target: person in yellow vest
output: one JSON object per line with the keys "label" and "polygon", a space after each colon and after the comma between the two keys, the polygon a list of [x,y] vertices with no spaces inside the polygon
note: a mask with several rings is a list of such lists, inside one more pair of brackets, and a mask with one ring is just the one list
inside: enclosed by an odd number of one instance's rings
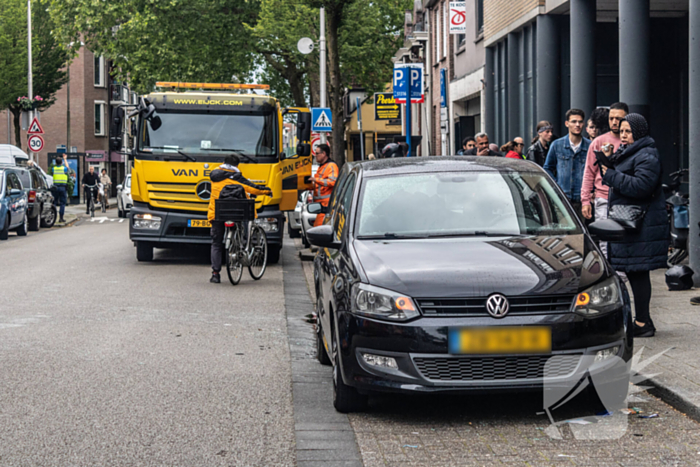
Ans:
{"label": "person in yellow vest", "polygon": [[65,223],[64,216],[67,199],[67,191],[68,179],[70,170],[65,159],[59,156],[56,159],[55,165],[49,169],[53,177],[54,195],[54,203],[59,206],[59,223]]}
{"label": "person in yellow vest", "polygon": [[220,273],[224,252],[224,241],[225,227],[224,222],[219,221],[215,221],[215,202],[220,196],[223,189],[229,185],[238,185],[243,189],[244,195],[248,199],[250,194],[272,196],[272,191],[267,187],[259,187],[244,177],[238,167],[240,160],[237,156],[232,155],[226,157],[223,165],[212,171],[210,177],[212,184],[207,218],[211,224],[211,236],[212,240],[211,253],[212,276],[209,282],[216,283],[220,283]]}

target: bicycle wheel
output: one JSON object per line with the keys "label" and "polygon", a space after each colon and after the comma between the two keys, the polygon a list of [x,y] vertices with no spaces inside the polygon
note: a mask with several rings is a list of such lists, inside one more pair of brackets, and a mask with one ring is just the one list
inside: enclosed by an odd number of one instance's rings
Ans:
{"label": "bicycle wheel", "polygon": [[261,227],[254,225],[251,229],[250,247],[252,252],[250,264],[248,267],[251,277],[255,280],[261,279],[266,269],[268,246],[265,232]]}
{"label": "bicycle wheel", "polygon": [[242,241],[240,233],[240,229],[236,225],[233,232],[230,245],[226,255],[226,266],[229,279],[232,285],[237,285],[241,279],[243,271],[243,266],[240,260],[240,256],[243,249]]}

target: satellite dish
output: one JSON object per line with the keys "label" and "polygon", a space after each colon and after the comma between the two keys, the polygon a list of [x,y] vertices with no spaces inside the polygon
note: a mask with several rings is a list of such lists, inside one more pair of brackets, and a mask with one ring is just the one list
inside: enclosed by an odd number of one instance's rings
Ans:
{"label": "satellite dish", "polygon": [[304,54],[308,54],[312,52],[314,48],[314,43],[312,39],[305,37],[298,41],[297,47],[300,53]]}

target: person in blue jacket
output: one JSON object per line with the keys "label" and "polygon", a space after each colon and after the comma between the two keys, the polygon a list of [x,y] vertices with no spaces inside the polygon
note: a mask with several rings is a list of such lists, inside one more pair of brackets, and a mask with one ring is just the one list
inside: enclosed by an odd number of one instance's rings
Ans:
{"label": "person in blue jacket", "polygon": [[628,233],[624,241],[609,244],[608,251],[610,263],[615,270],[625,272],[633,292],[635,305],[634,337],[652,337],[655,333],[655,328],[649,312],[651,293],[650,270],[666,268],[669,242],[669,226],[661,182],[662,166],[654,139],[650,137],[647,121],[642,115],[633,113],[626,116],[620,127],[621,147],[613,154],[611,148],[602,148],[613,167],[607,168],[601,164],[602,182],[611,188],[609,194],[609,210],[618,205],[630,205],[639,206],[646,211],[640,231],[633,233]]}
{"label": "person in blue jacket", "polygon": [[585,113],[579,109],[569,109],[565,116],[565,125],[569,131],[567,135],[554,141],[551,145],[543,168],[552,176],[571,203],[576,213],[580,215],[581,211],[581,189],[586,159],[590,141],[582,135],[585,119]]}

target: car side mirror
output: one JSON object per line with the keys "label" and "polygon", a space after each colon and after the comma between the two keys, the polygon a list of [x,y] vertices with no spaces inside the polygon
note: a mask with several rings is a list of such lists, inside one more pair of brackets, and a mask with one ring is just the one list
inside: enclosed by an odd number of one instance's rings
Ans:
{"label": "car side mirror", "polygon": [[116,186],[117,191],[118,190],[122,190],[123,186],[123,185],[120,184]]}
{"label": "car side mirror", "polygon": [[309,203],[307,206],[307,211],[311,214],[319,214],[323,212],[323,205],[320,203]]}
{"label": "car side mirror", "polygon": [[10,195],[11,196],[15,196],[23,194],[21,193],[23,192],[19,189],[14,188],[16,189],[11,189],[9,193]]}
{"label": "car side mirror", "polygon": [[589,224],[588,229],[591,234],[600,240],[608,242],[617,242],[625,240],[626,233],[625,229],[618,223],[611,219],[602,219]]}
{"label": "car side mirror", "polygon": [[306,233],[307,240],[313,245],[322,248],[328,248],[337,249],[340,247],[340,243],[334,239],[333,226],[326,224],[309,229]]}

